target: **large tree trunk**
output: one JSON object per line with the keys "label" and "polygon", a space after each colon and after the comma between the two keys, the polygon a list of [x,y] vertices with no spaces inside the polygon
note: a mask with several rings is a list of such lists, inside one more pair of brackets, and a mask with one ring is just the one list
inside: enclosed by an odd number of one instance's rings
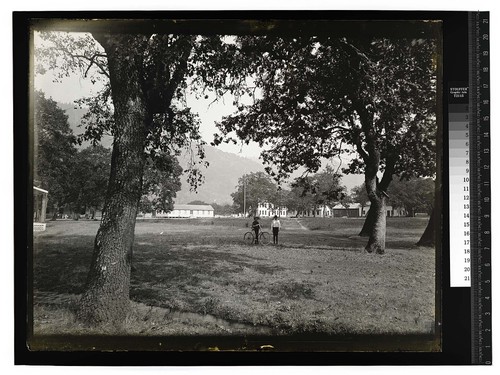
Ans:
{"label": "large tree trunk", "polygon": [[108,57],[115,120],[116,124],[115,128],[110,177],[106,199],[103,210],[101,224],[95,239],[93,256],[84,292],[80,301],[79,318],[91,324],[123,322],[129,310],[129,292],[131,265],[131,258],[136,218],[142,187],[142,180],[145,162],[144,150],[148,118],[139,76],[144,36],[110,35],[94,35],[105,49]]}
{"label": "large tree trunk", "polygon": [[373,227],[375,223],[375,210],[372,210],[370,205],[369,211],[368,209],[367,215],[362,228],[359,234],[359,236],[364,237],[369,237],[373,229]]}
{"label": "large tree trunk", "polygon": [[425,230],[417,244],[419,246],[424,246],[433,247],[435,244],[434,236],[435,234],[435,226],[436,220],[435,215],[436,217],[437,210],[433,209],[427,225]]}
{"label": "large tree trunk", "polygon": [[[438,126],[436,140],[436,174],[434,196],[434,202],[431,215],[427,226],[423,234],[417,244],[419,246],[426,246],[435,247],[439,251],[442,244],[439,236],[435,236],[439,233],[442,226],[442,196],[441,187],[442,171],[441,166],[443,154],[438,151],[443,149],[442,139],[444,138],[442,135],[443,129],[439,126],[443,120],[441,111],[436,110],[436,118]],[[438,108],[442,105],[442,89],[441,85],[437,85],[436,102]],[[437,69],[438,77],[438,82],[442,73],[441,69]],[[438,66],[442,64],[442,60],[438,60]],[[439,230],[436,232],[436,225]]]}
{"label": "large tree trunk", "polygon": [[[436,237],[435,239],[436,231],[436,224],[441,223],[440,210],[441,212],[441,205],[440,196],[441,198],[440,189],[440,177],[438,173],[435,183],[434,202],[431,214],[427,225],[425,230],[420,239],[417,243],[418,246],[423,246],[434,247],[436,244]],[[438,166],[440,161],[438,159]]]}
{"label": "large tree trunk", "polygon": [[366,228],[369,232],[369,238],[365,250],[369,253],[383,254],[385,251],[386,229],[386,204],[385,200],[387,196],[385,192],[391,182],[396,160],[394,156],[390,157],[386,155],[384,174],[379,185],[377,174],[379,171],[381,156],[377,140],[376,130],[374,124],[374,115],[366,107],[362,101],[353,104],[360,119],[362,130],[364,134],[366,142],[366,146],[364,148],[360,136],[356,141],[356,146],[358,151],[365,163],[365,185],[368,197],[370,201],[370,208],[367,217],[372,215],[373,219],[373,224],[371,228]]}
{"label": "large tree trunk", "polygon": [[386,229],[386,208],[385,197],[378,194],[376,184],[376,178],[366,179],[369,198],[371,203],[370,210],[373,216],[373,223],[369,235],[369,239],[365,249],[369,253],[383,254],[385,251]]}

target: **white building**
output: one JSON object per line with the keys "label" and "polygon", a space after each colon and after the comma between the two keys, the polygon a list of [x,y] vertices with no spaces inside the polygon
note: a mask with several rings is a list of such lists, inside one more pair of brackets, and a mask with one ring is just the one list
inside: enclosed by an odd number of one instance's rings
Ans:
{"label": "white building", "polygon": [[296,212],[295,216],[299,215],[303,217],[331,217],[332,215],[332,208],[326,205],[322,205],[315,208],[310,209],[301,211],[300,212]]}
{"label": "white building", "polygon": [[361,207],[361,204],[357,203],[351,203],[346,206],[339,204],[335,205],[332,209],[332,216],[335,217],[358,217],[365,216],[368,208],[364,207]]}
{"label": "white building", "polygon": [[[319,206],[314,209],[305,210],[301,212],[297,212],[294,214],[303,217],[361,217],[366,216],[368,211],[370,207],[370,202],[368,202],[363,206],[359,203],[351,203],[347,205],[347,207],[341,204],[338,204],[332,207],[327,205]],[[404,209],[387,205],[386,208],[386,214],[388,217],[405,216],[406,212]]]}
{"label": "white building", "polygon": [[258,207],[257,208],[257,216],[262,217],[274,217],[275,215],[279,217],[286,217],[288,212],[287,208],[285,207],[276,207],[271,203],[259,203]]}
{"label": "white building", "polygon": [[[386,205],[386,216],[389,217],[395,217],[406,216],[407,214],[405,209],[401,207],[394,207],[391,205]],[[367,202],[364,207],[363,210],[363,216],[366,216],[370,207],[371,202]]]}
{"label": "white building", "polygon": [[33,218],[34,223],[33,224],[33,229],[35,232],[42,231],[46,231],[46,222],[45,224],[47,207],[48,197],[48,191],[37,187],[33,186],[33,205],[34,209]]}
{"label": "white building", "polygon": [[[214,208],[210,205],[200,205],[178,204],[174,204],[174,209],[170,212],[166,213],[162,211],[156,211],[156,217],[161,218],[161,217],[170,218],[214,218]],[[145,217],[151,217],[151,214],[146,214]]]}

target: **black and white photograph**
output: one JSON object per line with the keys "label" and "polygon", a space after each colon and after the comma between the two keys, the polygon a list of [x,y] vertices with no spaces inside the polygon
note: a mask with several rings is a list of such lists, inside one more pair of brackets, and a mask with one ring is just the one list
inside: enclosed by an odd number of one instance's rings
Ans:
{"label": "black and white photograph", "polygon": [[155,350],[226,351],[440,352],[441,348],[441,250],[443,226],[442,167],[442,23],[436,19],[421,20],[218,18],[165,18],[149,14],[144,19],[98,18],[33,18],[30,30],[30,148],[32,196],[32,244],[29,256],[28,345],[31,351]]}

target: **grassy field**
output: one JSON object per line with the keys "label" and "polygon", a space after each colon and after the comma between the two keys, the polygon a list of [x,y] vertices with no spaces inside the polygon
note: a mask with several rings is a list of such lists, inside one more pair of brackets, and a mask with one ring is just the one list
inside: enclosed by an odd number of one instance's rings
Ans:
{"label": "grassy field", "polygon": [[[388,218],[387,250],[385,255],[366,254],[363,250],[367,239],[356,236],[363,223],[363,219],[283,219],[279,246],[244,245],[243,235],[248,229],[250,219],[200,219],[137,220],[130,294],[133,311],[119,332],[113,327],[97,332],[101,334],[150,335],[213,335],[258,334],[285,335],[307,333],[344,334],[416,334],[433,332],[435,317],[435,249],[414,246],[428,222],[425,218]],[[47,231],[34,235],[34,268],[33,315],[35,334],[93,334],[92,328],[79,326],[74,315],[75,307],[84,284],[91,258],[94,238],[100,223],[93,221],[57,221],[47,223]],[[262,220],[263,226],[270,226],[270,221]]]}

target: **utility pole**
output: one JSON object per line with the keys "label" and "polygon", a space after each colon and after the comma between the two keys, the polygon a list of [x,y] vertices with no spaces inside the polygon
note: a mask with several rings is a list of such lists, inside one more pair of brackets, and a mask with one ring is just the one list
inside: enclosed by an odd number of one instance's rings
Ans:
{"label": "utility pole", "polygon": [[281,196],[282,198],[281,191],[282,193],[281,187],[277,188],[279,189],[279,194],[278,211],[278,216],[281,217],[281,210],[282,212],[281,205]]}
{"label": "utility pole", "polygon": [[244,210],[243,215],[244,213],[244,217],[246,217],[246,179],[244,176],[243,181],[243,190]]}

